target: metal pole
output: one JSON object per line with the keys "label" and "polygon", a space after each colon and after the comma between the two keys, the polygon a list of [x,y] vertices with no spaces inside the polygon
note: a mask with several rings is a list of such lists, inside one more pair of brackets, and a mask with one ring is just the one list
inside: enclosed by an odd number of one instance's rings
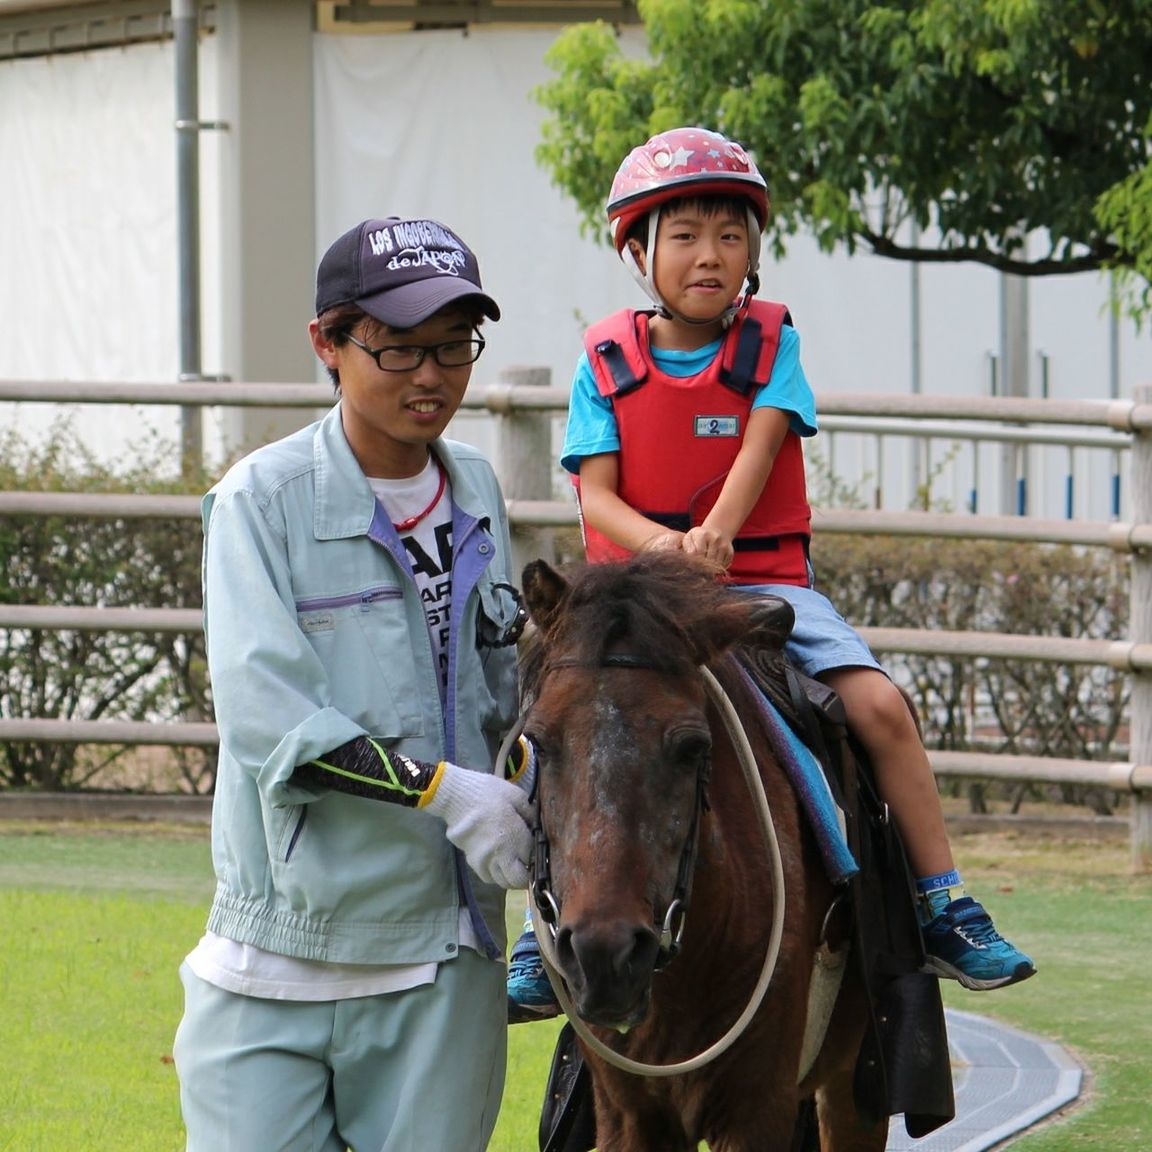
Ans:
{"label": "metal pole", "polygon": [[1121,358],[1120,345],[1119,300],[1115,273],[1110,272],[1108,280],[1109,286],[1109,399],[1118,399],[1120,395],[1120,364]]}
{"label": "metal pole", "polygon": [[[1000,273],[1000,361],[1001,367],[999,395],[1007,397],[1029,397],[1029,303],[1028,282],[1026,277]],[[1027,449],[1006,445],[1001,452],[1001,485],[1000,514],[1026,514],[1026,480],[1028,468]],[[1013,254],[1026,257],[1027,249],[1026,237],[1021,237]]]}
{"label": "metal pole", "polygon": [[[1121,360],[1120,343],[1119,300],[1115,273],[1109,273],[1109,398],[1114,400],[1120,397],[1120,364]],[[1119,452],[1112,455],[1112,465],[1110,501],[1110,513],[1113,519],[1119,519],[1121,510],[1120,499],[1120,480],[1121,468]]]}
{"label": "metal pole", "polygon": [[[172,18],[175,52],[177,171],[177,219],[178,223],[180,348],[179,377],[181,381],[199,381],[202,377],[199,193],[198,0],[172,0]],[[186,476],[201,467],[203,449],[202,410],[197,407],[181,407],[181,461]]]}
{"label": "metal pole", "polygon": [[[1129,760],[1135,772],[1140,766],[1152,764],[1152,672],[1136,670],[1131,673],[1131,726]],[[1133,552],[1130,563],[1130,639],[1133,643],[1152,639],[1152,553],[1148,549]],[[1133,522],[1146,524],[1152,522],[1152,432],[1141,430],[1134,433],[1129,482]],[[1134,788],[1130,812],[1131,855],[1134,871],[1152,871],[1152,790]],[[1135,398],[1142,402],[1152,402],[1152,385],[1135,389]]]}
{"label": "metal pole", "polygon": [[[910,348],[911,392],[915,395],[922,394],[922,331],[920,263],[913,260],[910,270]],[[927,489],[921,494],[921,486],[928,483],[929,471],[926,458],[930,442],[925,439],[913,439],[911,443],[912,492],[916,506],[928,510],[931,505],[930,496]],[[913,247],[919,247],[921,233],[917,222],[911,224],[911,242]]]}

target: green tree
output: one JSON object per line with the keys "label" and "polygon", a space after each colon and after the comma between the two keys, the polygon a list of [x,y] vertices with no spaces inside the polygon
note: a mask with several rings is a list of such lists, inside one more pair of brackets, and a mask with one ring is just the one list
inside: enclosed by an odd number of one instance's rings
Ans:
{"label": "green tree", "polygon": [[548,59],[557,76],[536,94],[548,112],[537,156],[559,187],[576,200],[588,228],[602,231],[604,200],[619,161],[650,134],[679,124],[699,124],[720,130],[752,150],[768,183],[774,216],[768,234],[777,254],[800,228],[813,233],[826,251],[840,245],[898,259],[932,262],[974,261],[1024,276],[1112,268],[1126,281],[1135,315],[1152,309],[1152,0],[675,0],[638,0],[650,47],[647,60],[626,59],[610,25],[576,24],[559,37]]}

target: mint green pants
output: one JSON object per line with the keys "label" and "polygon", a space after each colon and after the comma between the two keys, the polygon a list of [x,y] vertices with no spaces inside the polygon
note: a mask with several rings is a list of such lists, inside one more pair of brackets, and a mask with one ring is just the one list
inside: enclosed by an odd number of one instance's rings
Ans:
{"label": "mint green pants", "polygon": [[261,999],[233,994],[204,982],[182,965],[186,1007],[173,1046],[189,1152],[446,1152],[484,1152],[492,1135],[503,1091],[507,1043],[505,968],[465,948],[455,959],[440,966],[435,984],[377,996],[315,1003]]}

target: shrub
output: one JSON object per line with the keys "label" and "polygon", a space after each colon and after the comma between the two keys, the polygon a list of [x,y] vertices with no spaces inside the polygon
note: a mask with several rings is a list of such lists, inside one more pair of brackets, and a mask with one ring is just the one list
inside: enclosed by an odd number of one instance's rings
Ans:
{"label": "shrub", "polygon": [[[1116,639],[1126,635],[1128,606],[1126,561],[1109,554],[1066,546],[818,534],[812,548],[819,586],[854,626]],[[884,661],[911,694],[924,722],[928,747],[1088,759],[1122,759],[1128,711],[1128,680],[1120,671],[1092,666],[970,657],[893,654]],[[0,628],[0,717],[166,721],[211,719],[212,711],[202,633],[117,633]],[[200,525],[189,519],[68,518],[0,515],[0,602],[17,604],[200,608]],[[121,470],[99,463],[65,419],[41,445],[31,445],[11,430],[0,435],[0,490],[201,494],[213,483],[210,474],[172,477],[173,448],[155,437],[142,437],[133,466]],[[127,781],[123,766],[140,761],[138,749],[28,741],[0,743],[0,787],[57,790]],[[184,747],[165,753],[180,788],[200,792],[212,789],[216,750]],[[1102,790],[1069,785],[1043,794],[1108,812],[1116,798]],[[578,531],[561,531],[550,542],[562,563],[582,555]],[[850,492],[824,477],[825,503],[859,505]],[[982,805],[985,788],[971,789],[974,806]],[[1026,790],[1009,789],[1018,805]]]}
{"label": "shrub", "polygon": [[[812,553],[820,587],[855,626],[1004,633],[1076,638],[1121,639],[1128,633],[1127,561],[1111,554],[1071,546],[1006,542],[825,535],[816,539]],[[1089,665],[959,656],[892,655],[884,658],[895,678],[911,692],[923,720],[928,747],[1082,759],[1121,759],[1125,755],[1128,679],[1121,671]],[[1115,800],[1103,791],[1070,785],[1058,790],[1059,798],[1107,812]]]}
{"label": "shrub", "polygon": [[[202,634],[142,633],[0,628],[0,717],[154,721],[208,719],[211,713]],[[0,553],[6,558],[0,578],[0,602],[57,606],[199,608],[201,532],[195,519],[133,519],[0,516]],[[57,423],[43,442],[32,444],[10,429],[0,436],[0,490],[129,493],[201,493],[210,485],[207,475],[168,479],[173,450],[155,438],[143,437],[136,463],[122,471],[100,463],[82,443],[68,418]],[[134,748],[23,741],[0,743],[0,787],[51,790],[75,788],[107,776],[110,768],[136,753]],[[172,754],[184,786],[197,792],[211,788],[215,750],[179,749]]]}

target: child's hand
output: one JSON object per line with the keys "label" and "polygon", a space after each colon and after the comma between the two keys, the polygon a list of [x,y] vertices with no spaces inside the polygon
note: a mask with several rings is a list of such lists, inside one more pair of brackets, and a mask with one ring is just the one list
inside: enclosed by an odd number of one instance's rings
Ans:
{"label": "child's hand", "polygon": [[710,528],[702,526],[692,528],[684,535],[682,546],[686,553],[699,555],[726,570],[732,562],[734,551],[731,539]]}
{"label": "child's hand", "polygon": [[682,549],[685,537],[683,533],[669,530],[657,533],[644,541],[639,550],[644,551],[674,551]]}

